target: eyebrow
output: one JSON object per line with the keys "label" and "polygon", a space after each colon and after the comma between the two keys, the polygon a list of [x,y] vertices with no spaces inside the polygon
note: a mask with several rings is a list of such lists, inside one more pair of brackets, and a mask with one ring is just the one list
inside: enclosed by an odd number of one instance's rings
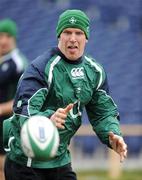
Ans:
{"label": "eyebrow", "polygon": [[[68,33],[73,33],[71,30],[67,30],[67,29],[62,32],[65,33],[67,32]],[[83,35],[84,32],[80,30],[78,30],[74,32],[75,33],[82,33]]]}

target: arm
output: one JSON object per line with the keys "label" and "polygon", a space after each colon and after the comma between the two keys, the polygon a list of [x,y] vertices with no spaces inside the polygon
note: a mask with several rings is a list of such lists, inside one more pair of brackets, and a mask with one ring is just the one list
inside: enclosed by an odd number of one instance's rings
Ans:
{"label": "arm", "polygon": [[118,114],[117,107],[113,100],[112,99],[108,94],[108,88],[107,79],[106,76],[102,84],[94,93],[91,101],[87,104],[86,108],[89,118],[90,122],[93,127],[94,130],[101,141],[109,147],[111,148],[119,154],[122,161],[126,156],[127,152],[127,148],[122,136],[118,119]]}
{"label": "arm", "polygon": [[[54,110],[50,109],[43,109],[44,104],[46,100],[46,98],[48,94],[48,85],[45,79],[44,68],[46,67],[41,67],[39,68],[37,67],[32,63],[29,67],[25,72],[23,76],[20,80],[19,82],[17,91],[14,103],[14,113],[22,118],[22,116],[26,116],[29,117],[35,115],[42,115],[48,117],[50,117],[54,112]],[[42,59],[39,59],[39,61],[41,60],[42,62]]]}
{"label": "arm", "polygon": [[[4,83],[8,83],[11,82],[11,78],[15,76],[16,76],[17,72],[16,71],[16,65],[12,60],[8,60],[5,64],[4,62],[2,66],[4,66],[0,68],[0,86],[3,86]],[[5,68],[5,70],[2,69]]]}
{"label": "arm", "polygon": [[46,98],[48,94],[48,86],[44,79],[45,79],[44,75],[41,70],[37,69],[34,65],[31,65],[24,74],[24,75],[19,83],[18,90],[16,94],[16,96],[14,104],[14,110],[15,114],[21,115],[21,120],[23,115],[25,116],[42,115],[48,117],[53,121],[56,126],[56,127],[64,129],[64,124],[68,113],[73,106],[73,104],[69,104],[66,108],[59,108],[55,111],[51,109],[46,109],[44,112],[42,109],[43,106],[45,101],[47,100]]}
{"label": "arm", "polygon": [[12,113],[13,100],[11,100],[9,101],[4,103],[0,103],[0,116],[11,115]]}
{"label": "arm", "polygon": [[[0,87],[6,86],[4,85],[7,84],[11,83],[11,79],[15,76],[17,75],[16,68],[16,64],[11,60],[7,60],[9,61],[5,61],[7,62],[0,65],[2,66],[0,69]],[[12,113],[13,100],[12,98],[14,97],[11,97],[11,99],[9,101],[0,103],[0,116],[4,116],[11,115]],[[5,69],[5,70],[2,69],[6,68]]]}

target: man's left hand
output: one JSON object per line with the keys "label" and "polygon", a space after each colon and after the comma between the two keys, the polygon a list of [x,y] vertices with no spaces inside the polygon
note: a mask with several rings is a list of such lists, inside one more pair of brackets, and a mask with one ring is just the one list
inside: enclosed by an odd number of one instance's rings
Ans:
{"label": "man's left hand", "polygon": [[112,148],[112,149],[120,155],[120,162],[123,162],[124,160],[127,156],[127,147],[126,143],[125,143],[123,138],[122,137],[117,135],[112,132],[110,132],[109,135],[109,141]]}

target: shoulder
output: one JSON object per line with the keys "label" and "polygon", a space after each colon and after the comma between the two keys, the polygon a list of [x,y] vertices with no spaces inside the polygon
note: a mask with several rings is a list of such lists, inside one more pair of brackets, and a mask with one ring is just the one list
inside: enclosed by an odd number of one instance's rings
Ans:
{"label": "shoulder", "polygon": [[41,55],[36,58],[36,59],[31,62],[31,66],[33,66],[33,67],[41,72],[45,72],[46,70],[46,69],[54,67],[59,61],[61,58],[58,54],[52,52],[52,49],[50,49],[48,50]]}
{"label": "shoulder", "polygon": [[33,75],[33,77],[36,73],[37,74],[43,77],[48,74],[49,70],[47,72],[47,68],[48,69],[55,64],[58,59],[58,57],[57,59],[58,55],[54,53],[55,54],[51,53],[51,50],[53,49],[49,49],[39,56],[32,61],[31,62],[26,70],[24,74],[24,77]]}
{"label": "shoulder", "polygon": [[85,58],[85,62],[89,67],[89,68],[93,69],[93,70],[97,75],[99,80],[98,85],[98,89],[105,81],[106,77],[106,73],[103,66],[99,63],[95,60],[97,59],[92,58],[91,56],[85,55],[84,58]]}
{"label": "shoulder", "polygon": [[51,49],[50,49],[46,51],[35,59],[33,60],[31,64],[36,67],[39,68],[45,68],[47,64],[51,64],[53,60],[54,59],[58,56],[56,54],[52,54],[51,51]]}
{"label": "shoulder", "polygon": [[18,73],[20,73],[24,71],[27,65],[28,61],[25,57],[20,51],[17,47],[16,49],[15,49],[10,53],[11,57],[11,59],[16,66],[16,69]]}
{"label": "shoulder", "polygon": [[88,65],[93,68],[95,69],[93,70],[96,70],[98,72],[104,72],[104,68],[103,67],[97,60],[92,57],[88,55],[84,55],[85,60]]}

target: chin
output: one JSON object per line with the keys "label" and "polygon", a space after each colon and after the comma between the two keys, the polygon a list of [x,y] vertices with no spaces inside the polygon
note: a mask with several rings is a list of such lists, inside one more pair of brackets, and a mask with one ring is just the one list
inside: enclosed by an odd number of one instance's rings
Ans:
{"label": "chin", "polygon": [[73,61],[78,59],[79,57],[70,56],[68,59]]}
{"label": "chin", "polygon": [[76,60],[81,56],[73,54],[69,54],[67,58],[70,60]]}
{"label": "chin", "polygon": [[3,56],[9,53],[9,51],[2,51],[1,53]]}
{"label": "chin", "polygon": [[10,49],[6,48],[4,48],[0,51],[2,52],[0,53],[4,55],[9,53],[10,51]]}

